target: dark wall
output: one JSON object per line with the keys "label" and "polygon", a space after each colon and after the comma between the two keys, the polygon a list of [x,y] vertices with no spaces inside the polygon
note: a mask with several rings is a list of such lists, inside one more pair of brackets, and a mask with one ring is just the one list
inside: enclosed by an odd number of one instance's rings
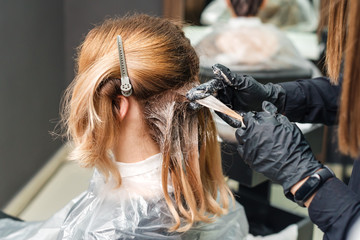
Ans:
{"label": "dark wall", "polygon": [[122,16],[129,12],[144,13],[157,16],[162,16],[162,8],[163,0],[108,0],[99,2],[99,0],[64,0],[65,8],[65,36],[66,70],[66,77],[67,81],[71,81],[74,76],[74,65],[75,49],[84,39],[87,32],[96,24],[102,21],[107,17]]}
{"label": "dark wall", "polygon": [[75,49],[81,42],[88,31],[92,26],[105,18],[117,15],[122,16],[129,11],[161,16],[163,0],[50,0],[0,0],[0,209],[4,206],[31,178],[49,159],[61,145],[61,140],[54,140],[48,132],[53,130],[58,119],[59,105],[62,93],[74,75],[74,63]]}
{"label": "dark wall", "polygon": [[35,0],[0,0],[0,7],[0,145],[0,208],[4,205],[41,167],[54,153],[60,147],[61,141],[54,141],[48,132],[54,129],[54,124],[50,122],[58,118],[60,96],[65,86],[64,77],[63,6],[62,1]]}

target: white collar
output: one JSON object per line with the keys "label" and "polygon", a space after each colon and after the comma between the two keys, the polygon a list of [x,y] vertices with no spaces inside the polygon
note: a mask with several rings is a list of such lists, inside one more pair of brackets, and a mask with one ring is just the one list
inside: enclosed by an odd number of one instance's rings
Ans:
{"label": "white collar", "polygon": [[137,162],[133,163],[116,162],[122,178],[135,176],[144,174],[149,172],[154,171],[157,169],[161,169],[162,163],[162,153],[158,153],[142,161]]}

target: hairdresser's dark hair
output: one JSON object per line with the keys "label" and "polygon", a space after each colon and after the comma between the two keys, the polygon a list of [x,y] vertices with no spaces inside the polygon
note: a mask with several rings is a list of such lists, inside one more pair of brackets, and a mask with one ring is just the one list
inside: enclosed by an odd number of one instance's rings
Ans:
{"label": "hairdresser's dark hair", "polygon": [[237,16],[256,16],[264,0],[229,0],[234,11]]}

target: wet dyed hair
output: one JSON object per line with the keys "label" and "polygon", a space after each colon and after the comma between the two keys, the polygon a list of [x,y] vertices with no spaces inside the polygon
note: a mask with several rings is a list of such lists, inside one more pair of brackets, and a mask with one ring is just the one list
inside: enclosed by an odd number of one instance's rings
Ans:
{"label": "wet dyed hair", "polygon": [[[188,107],[189,103],[183,95],[198,83],[199,63],[198,57],[180,27],[167,20],[146,15],[134,15],[113,19],[109,19],[90,31],[79,48],[77,74],[69,88],[65,97],[63,118],[70,138],[75,146],[70,158],[77,160],[85,167],[97,167],[107,178],[111,175],[121,186],[121,176],[115,164],[107,152],[114,146],[116,135],[121,134],[118,127],[117,109],[116,100],[120,93],[120,71],[118,51],[116,41],[117,34],[122,37],[128,72],[133,88],[133,97],[139,102],[144,110],[142,116],[149,129],[149,134],[159,146],[163,155],[162,174],[162,185],[166,201],[176,223],[170,230],[185,231],[196,221],[208,222],[212,220],[211,215],[219,216],[227,212],[231,194],[224,180],[215,124],[209,110],[205,108],[195,112]],[[169,183],[174,187],[175,205],[171,199],[168,190]]]}

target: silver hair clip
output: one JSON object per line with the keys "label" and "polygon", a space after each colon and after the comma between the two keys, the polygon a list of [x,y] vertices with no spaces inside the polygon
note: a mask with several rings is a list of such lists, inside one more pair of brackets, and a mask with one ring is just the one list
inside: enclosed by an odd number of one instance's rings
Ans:
{"label": "silver hair clip", "polygon": [[119,55],[120,64],[121,80],[121,88],[120,86],[121,92],[122,94],[127,97],[131,95],[132,93],[132,86],[129,79],[127,71],[126,63],[125,58],[123,47],[122,39],[120,35],[118,35],[117,38],[118,49]]}

